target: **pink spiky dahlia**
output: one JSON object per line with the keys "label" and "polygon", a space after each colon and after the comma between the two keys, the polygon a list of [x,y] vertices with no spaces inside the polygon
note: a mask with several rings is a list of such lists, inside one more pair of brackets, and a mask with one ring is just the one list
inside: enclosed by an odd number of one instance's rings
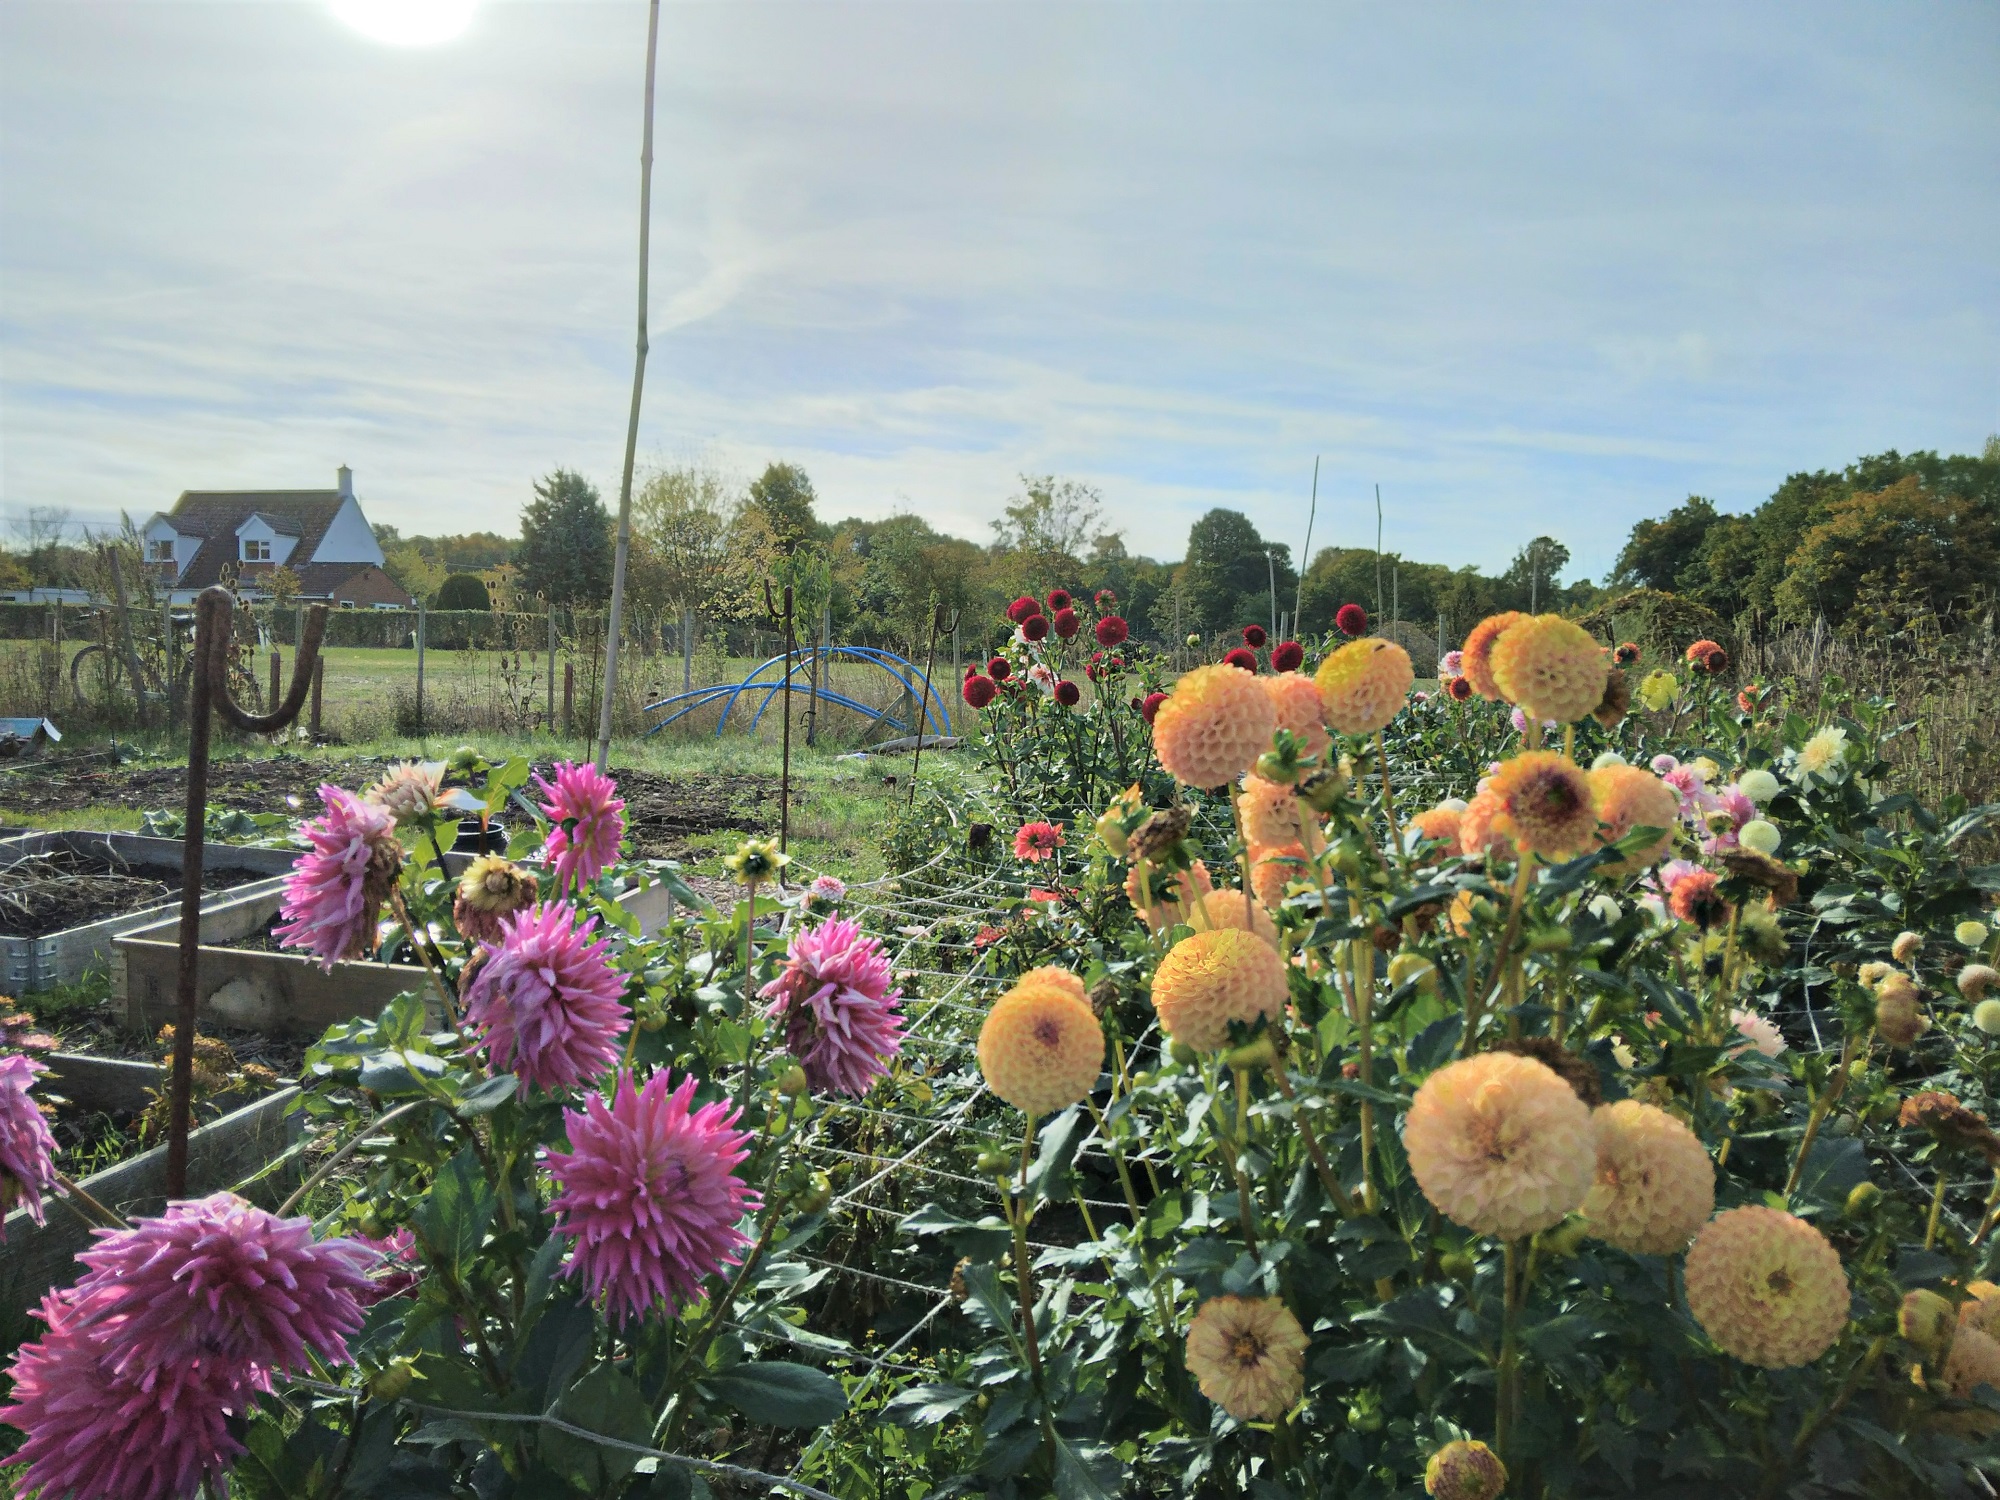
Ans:
{"label": "pink spiky dahlia", "polygon": [[761,1197],[733,1173],[748,1154],[749,1133],[732,1129],[741,1113],[718,1101],[691,1109],[696,1081],[691,1075],[674,1088],[666,1069],[635,1090],[630,1072],[621,1072],[612,1104],[592,1094],[584,1112],[564,1115],[571,1151],[548,1153],[547,1165],[560,1191],[550,1205],[556,1216],[555,1232],[572,1238],[575,1248],[562,1274],[580,1279],[614,1322],[626,1324],[663,1300],[670,1318],[680,1303],[699,1298],[701,1279],[737,1262],[749,1240],[736,1227],[745,1213],[761,1207]]}
{"label": "pink spiky dahlia", "polygon": [[0,1408],[0,1421],[26,1432],[26,1441],[8,1463],[25,1469],[16,1482],[23,1491],[80,1500],[182,1500],[244,1451],[228,1429],[228,1418],[247,1416],[268,1379],[212,1355],[154,1368],[121,1371],[114,1347],[84,1323],[94,1312],[72,1289],[46,1295],[40,1312],[50,1329],[41,1341],[22,1345],[9,1372],[13,1383],[10,1403]]}
{"label": "pink spiky dahlia", "polygon": [[281,914],[286,922],[273,931],[282,946],[309,950],[329,972],[336,962],[362,954],[372,946],[376,921],[402,867],[402,852],[394,836],[395,819],[390,810],[330,784],[318,789],[326,813],[301,825],[300,833],[312,847],[296,861],[285,889]]}
{"label": "pink spiky dahlia", "polygon": [[799,930],[792,938],[786,965],[779,977],[762,988],[759,995],[772,1002],[768,1015],[785,1021],[786,1047],[799,1059],[812,1089],[862,1096],[887,1069],[887,1060],[899,1055],[903,1024],[897,1008],[901,990],[891,989],[891,965],[878,938],[863,935],[857,923],[833,917],[816,928]]}
{"label": "pink spiky dahlia", "polygon": [[4,1242],[4,1217],[18,1199],[37,1225],[44,1223],[41,1196],[54,1185],[54,1138],[29,1092],[37,1075],[47,1070],[44,1065],[23,1055],[0,1057],[0,1242]]}
{"label": "pink spiky dahlia", "polygon": [[98,1232],[98,1243],[77,1257],[89,1270],[73,1290],[89,1309],[79,1323],[95,1331],[122,1372],[158,1368],[210,1358],[267,1371],[296,1372],[306,1369],[308,1348],[335,1364],[347,1361],[346,1338],[362,1323],[361,1309],[378,1253],[350,1239],[314,1241],[310,1218],[281,1219],[223,1191],[203,1199],[172,1203],[161,1217],[138,1220],[130,1229]]}
{"label": "pink spiky dahlia", "polygon": [[553,783],[537,775],[536,781],[546,798],[540,809],[552,824],[544,852],[556,875],[558,890],[573,890],[591,883],[615,859],[624,830],[624,801],[616,796],[616,783],[590,763],[559,762]]}
{"label": "pink spiky dahlia", "polygon": [[562,901],[539,904],[503,919],[500,945],[487,948],[464,993],[467,1021],[480,1030],[492,1064],[534,1084],[550,1090],[580,1085],[603,1074],[619,1057],[619,1040],[632,1019],[624,1000],[624,981],[607,961],[608,939],[590,940],[598,921],[593,915],[579,926],[571,904]]}

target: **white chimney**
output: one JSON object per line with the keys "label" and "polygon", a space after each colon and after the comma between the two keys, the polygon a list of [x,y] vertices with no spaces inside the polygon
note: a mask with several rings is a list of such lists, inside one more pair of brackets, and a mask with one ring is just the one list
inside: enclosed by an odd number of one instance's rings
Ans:
{"label": "white chimney", "polygon": [[351,469],[345,465],[340,465],[337,471],[338,493],[344,499],[351,499],[354,495]]}

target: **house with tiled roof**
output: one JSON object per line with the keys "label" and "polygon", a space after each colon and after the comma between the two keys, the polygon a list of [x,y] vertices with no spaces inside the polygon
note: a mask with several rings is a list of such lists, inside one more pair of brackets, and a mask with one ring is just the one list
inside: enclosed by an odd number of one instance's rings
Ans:
{"label": "house with tiled roof", "polygon": [[240,594],[254,597],[266,593],[272,573],[286,567],[301,580],[300,599],[352,607],[413,607],[415,601],[383,569],[385,558],[355,495],[351,469],[341,465],[334,490],[183,492],[171,510],[153,515],[141,530],[147,568],[177,603],[191,602],[204,588],[228,579]]}

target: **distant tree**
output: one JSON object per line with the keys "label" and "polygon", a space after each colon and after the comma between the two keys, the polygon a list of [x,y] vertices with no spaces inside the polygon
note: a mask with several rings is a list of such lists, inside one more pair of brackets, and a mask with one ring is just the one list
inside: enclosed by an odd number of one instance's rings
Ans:
{"label": "distant tree", "polygon": [[299,596],[303,588],[303,581],[299,574],[288,566],[280,564],[264,577],[263,586],[268,602],[275,608],[287,607]]}
{"label": "distant tree", "polygon": [[1539,535],[1517,553],[1503,579],[1517,594],[1526,596],[1525,609],[1541,611],[1557,593],[1557,579],[1571,557],[1568,548],[1554,538]]}
{"label": "distant tree", "polygon": [[743,500],[732,481],[716,468],[696,463],[655,469],[645,475],[633,500],[634,545],[629,578],[635,597],[653,609],[678,615],[687,610],[699,615],[709,613],[727,573],[731,527]]}
{"label": "distant tree", "polygon": [[998,548],[1027,562],[1032,572],[1047,576],[1047,585],[1077,583],[1077,578],[1053,576],[1079,573],[1085,549],[1101,536],[1102,495],[1093,487],[1075,480],[1023,474],[1019,478],[1025,492],[1003,508],[1003,518],[992,523]]}
{"label": "distant tree", "polygon": [[513,559],[519,571],[519,588],[525,595],[540,596],[557,605],[591,607],[603,603],[609,596],[613,553],[610,518],[595,486],[578,473],[559,468],[534,485],[535,498],[521,512],[522,537]]}
{"label": "distant tree", "polygon": [[455,573],[448,576],[436,593],[434,604],[438,610],[468,610],[487,611],[491,609],[491,601],[485,582],[473,573]]}
{"label": "distant tree", "polygon": [[1219,508],[1208,511],[1191,528],[1186,556],[1177,576],[1192,618],[1187,628],[1223,629],[1233,625],[1267,621],[1274,578],[1280,606],[1294,596],[1297,580],[1286,544],[1265,542],[1249,519],[1239,512]]}
{"label": "distant tree", "polygon": [[1996,562],[2000,562],[2000,523],[1990,509],[1929,490],[1917,474],[1908,474],[1883,489],[1854,494],[1832,504],[1826,520],[1807,531],[1792,556],[1787,577],[1777,591],[1777,602],[1787,618],[1803,621],[1822,613],[1835,625],[1852,622],[1871,633],[1889,633],[1924,615],[1946,616],[1990,587]]}
{"label": "distant tree", "polygon": [[1713,502],[1701,496],[1692,496],[1662,519],[1641,521],[1634,526],[1615,565],[1613,579],[1619,583],[1669,591],[1677,590],[1682,573],[1696,557],[1706,533],[1718,518]]}
{"label": "distant tree", "polygon": [[429,557],[414,540],[393,538],[383,546],[385,572],[414,599],[429,601],[437,592],[449,576],[444,564]]}
{"label": "distant tree", "polygon": [[760,512],[779,551],[788,555],[804,543],[816,539],[823,530],[813,513],[816,497],[810,480],[803,469],[784,463],[772,463],[749,488],[748,504]]}

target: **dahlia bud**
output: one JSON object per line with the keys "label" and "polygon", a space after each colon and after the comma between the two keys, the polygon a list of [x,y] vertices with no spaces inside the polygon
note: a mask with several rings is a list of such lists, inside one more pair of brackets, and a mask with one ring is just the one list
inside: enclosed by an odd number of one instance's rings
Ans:
{"label": "dahlia bud", "polygon": [[1195,1065],[1200,1061],[1200,1053],[1186,1042],[1174,1041],[1169,1050],[1169,1054],[1174,1062],[1183,1067]]}
{"label": "dahlia bud", "polygon": [[1008,1172],[1012,1165],[1010,1154],[1004,1151],[988,1148],[979,1152],[976,1158],[976,1165],[981,1172],[990,1175],[1001,1175]]}
{"label": "dahlia bud", "polygon": [[1276,1065],[1277,1053],[1271,1033],[1267,1030],[1250,1042],[1225,1052],[1222,1057],[1225,1065],[1233,1071],[1250,1071]]}
{"label": "dahlia bud", "polygon": [[2000,1035],[2000,999],[1988,999],[1980,1001],[1973,1009],[1972,1018],[1975,1026],[1983,1033],[1989,1035]]}
{"label": "dahlia bud", "polygon": [[1989,989],[2000,982],[2000,970],[1985,964],[1968,964],[1961,969],[1957,977],[1957,987],[1965,999],[1976,1004],[1984,1000]]}
{"label": "dahlia bud", "polygon": [[1872,1209],[1882,1198],[1881,1189],[1872,1182],[1865,1181],[1852,1188],[1845,1201],[1844,1210],[1849,1218],[1859,1218]]}
{"label": "dahlia bud", "polygon": [[1899,1307],[1897,1323],[1899,1336],[1924,1351],[1927,1356],[1935,1356],[1957,1325],[1956,1310],[1948,1300],[1934,1291],[1919,1289],[1906,1294]]}
{"label": "dahlia bud", "polygon": [[1957,924],[1954,930],[1954,937],[1960,944],[1969,948],[1977,948],[1983,946],[1989,935],[1988,929],[1985,924],[1976,920],[1967,920]]}
{"label": "dahlia bud", "polygon": [[413,1363],[406,1359],[397,1359],[368,1379],[367,1386],[368,1392],[373,1399],[384,1402],[393,1402],[403,1395],[412,1383],[415,1375]]}
{"label": "dahlia bud", "polygon": [[778,1091],[786,1097],[795,1098],[802,1096],[808,1091],[809,1083],[803,1068],[795,1064],[778,1077]]}
{"label": "dahlia bud", "polygon": [[1328,768],[1316,771],[1299,784],[1298,793],[1300,800],[1314,811],[1322,813],[1330,812],[1347,790],[1348,778],[1342,771]]}
{"label": "dahlia bud", "polygon": [[1502,1462],[1485,1443],[1475,1440],[1455,1440],[1434,1453],[1426,1466],[1424,1485],[1426,1494],[1436,1500],[1495,1500],[1507,1486],[1508,1474]]}
{"label": "dahlia bud", "polygon": [[829,1177],[824,1171],[814,1171],[807,1186],[798,1197],[795,1205],[799,1213],[809,1216],[823,1212],[830,1203],[833,1193],[833,1187]]}
{"label": "dahlia bud", "polygon": [[1391,958],[1387,967],[1387,976],[1392,990],[1414,981],[1420,984],[1424,993],[1434,993],[1437,982],[1437,971],[1433,962],[1419,954],[1406,949],[1397,953]]}
{"label": "dahlia bud", "polygon": [[1581,1214],[1573,1214],[1540,1237],[1541,1249],[1558,1258],[1569,1258],[1576,1253],[1590,1233],[1590,1221]]}
{"label": "dahlia bud", "polygon": [[1922,947],[1923,939],[1919,933],[1907,930],[1900,933],[1892,942],[1891,949],[1892,956],[1898,963],[1907,964],[1911,962]]}
{"label": "dahlia bud", "polygon": [[1439,1257],[1439,1268],[1449,1279],[1469,1285],[1476,1275],[1477,1263],[1474,1254],[1461,1249],[1446,1252]]}
{"label": "dahlia bud", "polygon": [[1296,755],[1287,756],[1277,751],[1267,751],[1260,755],[1254,766],[1256,775],[1263,780],[1280,784],[1288,784],[1296,778],[1298,768]]}

